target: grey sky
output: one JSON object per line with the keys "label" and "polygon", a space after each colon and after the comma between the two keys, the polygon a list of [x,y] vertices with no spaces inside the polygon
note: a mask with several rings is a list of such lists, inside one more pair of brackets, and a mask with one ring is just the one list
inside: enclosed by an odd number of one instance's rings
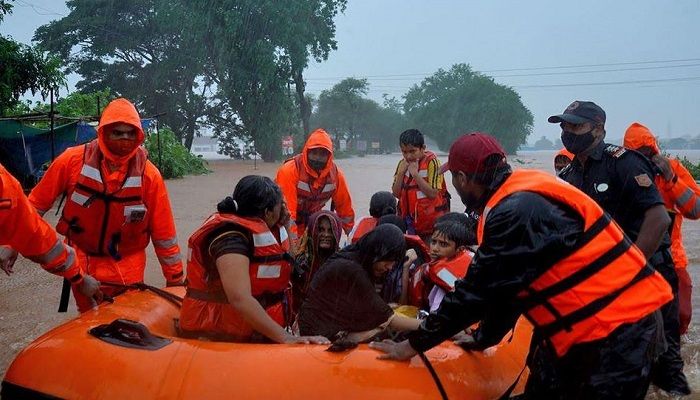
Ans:
{"label": "grey sky", "polygon": [[[317,94],[347,76],[370,77],[372,99],[380,101],[383,92],[399,97],[412,85],[439,69],[463,62],[497,77],[496,82],[514,86],[536,119],[531,142],[543,135],[555,139],[559,133],[558,126],[546,123],[547,116],[560,112],[573,100],[592,100],[604,108],[608,115],[607,132],[611,139],[621,137],[627,125],[636,120],[645,124],[662,137],[700,134],[700,23],[700,0],[647,1],[616,1],[558,2],[488,1],[350,0],[346,12],[336,19],[338,48],[325,63],[311,65],[306,74],[309,92]],[[59,17],[49,13],[67,14],[66,6],[59,0],[16,0],[13,14],[1,25],[2,32],[24,42],[28,42],[37,26]],[[683,62],[650,63],[567,69],[523,70],[504,72],[487,72],[495,70],[598,64],[632,63],[671,60],[692,60]],[[694,79],[617,85],[542,87],[535,86],[678,79]],[[560,74],[566,71],[619,70],[610,72]],[[554,75],[507,77],[502,75],[540,74],[558,73]]]}

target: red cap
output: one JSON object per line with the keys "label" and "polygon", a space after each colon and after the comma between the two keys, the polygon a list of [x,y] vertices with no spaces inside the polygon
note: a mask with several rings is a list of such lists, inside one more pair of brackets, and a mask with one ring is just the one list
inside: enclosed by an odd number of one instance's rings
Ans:
{"label": "red cap", "polygon": [[448,170],[453,171],[461,171],[465,173],[475,173],[485,171],[484,161],[490,156],[496,154],[500,155],[505,158],[505,152],[496,139],[487,134],[479,132],[472,132],[461,136],[452,144],[449,151],[448,162],[442,165],[440,169],[440,173],[444,173]]}

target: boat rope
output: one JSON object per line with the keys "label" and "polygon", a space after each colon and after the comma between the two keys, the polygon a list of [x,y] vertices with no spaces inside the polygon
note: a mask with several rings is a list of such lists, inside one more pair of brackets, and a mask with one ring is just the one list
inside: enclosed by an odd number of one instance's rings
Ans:
{"label": "boat rope", "polygon": [[448,400],[448,397],[439,377],[428,359],[423,352],[419,352],[418,354],[421,359],[427,368],[436,384],[439,391],[443,400]]}
{"label": "boat rope", "polygon": [[182,305],[183,298],[176,295],[165,290],[143,283],[126,284],[122,284],[106,282],[101,282],[100,285],[105,286],[118,287],[128,289],[134,289],[142,291],[150,291],[175,305],[181,309]]}

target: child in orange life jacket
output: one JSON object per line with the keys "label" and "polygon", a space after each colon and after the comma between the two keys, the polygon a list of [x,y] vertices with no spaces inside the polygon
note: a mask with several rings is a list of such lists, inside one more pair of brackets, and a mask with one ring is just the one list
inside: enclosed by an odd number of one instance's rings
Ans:
{"label": "child in orange life jacket", "polygon": [[408,234],[414,234],[419,236],[425,241],[429,240],[435,219],[449,211],[449,197],[443,177],[439,172],[440,163],[435,154],[430,151],[426,150],[423,134],[417,129],[410,129],[403,132],[400,136],[400,146],[404,158],[397,165],[391,192],[399,199],[399,207],[398,214],[405,219],[408,229]]}
{"label": "child in orange life jacket", "polygon": [[[457,213],[449,213],[438,219],[434,227],[430,243],[430,253],[432,261],[421,266],[413,276],[412,283],[414,297],[424,297],[418,306],[425,306],[426,300],[428,309],[432,312],[438,309],[446,293],[452,291],[456,280],[466,277],[468,267],[474,254],[467,247],[476,243],[476,239],[474,231],[474,223],[465,214]],[[424,298],[427,292],[427,299]]]}

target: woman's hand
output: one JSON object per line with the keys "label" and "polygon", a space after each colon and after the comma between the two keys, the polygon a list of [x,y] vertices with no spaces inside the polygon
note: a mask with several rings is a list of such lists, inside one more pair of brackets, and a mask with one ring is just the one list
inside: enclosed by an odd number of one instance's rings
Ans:
{"label": "woman's hand", "polygon": [[406,252],[406,257],[404,262],[403,267],[406,268],[410,267],[417,259],[418,257],[416,251],[413,249],[408,249]]}
{"label": "woman's hand", "polygon": [[287,335],[283,341],[284,344],[331,344],[330,340],[323,336],[299,336]]}
{"label": "woman's hand", "polygon": [[377,357],[379,359],[392,360],[396,360],[400,361],[407,360],[418,354],[409,344],[408,340],[398,343],[388,339],[381,342],[373,342],[369,344],[369,347],[385,353]]}
{"label": "woman's hand", "polygon": [[291,214],[289,210],[285,199],[283,197],[282,201],[282,205],[280,214],[280,218],[278,222],[278,225],[283,226],[289,231],[290,231],[291,225]]}

